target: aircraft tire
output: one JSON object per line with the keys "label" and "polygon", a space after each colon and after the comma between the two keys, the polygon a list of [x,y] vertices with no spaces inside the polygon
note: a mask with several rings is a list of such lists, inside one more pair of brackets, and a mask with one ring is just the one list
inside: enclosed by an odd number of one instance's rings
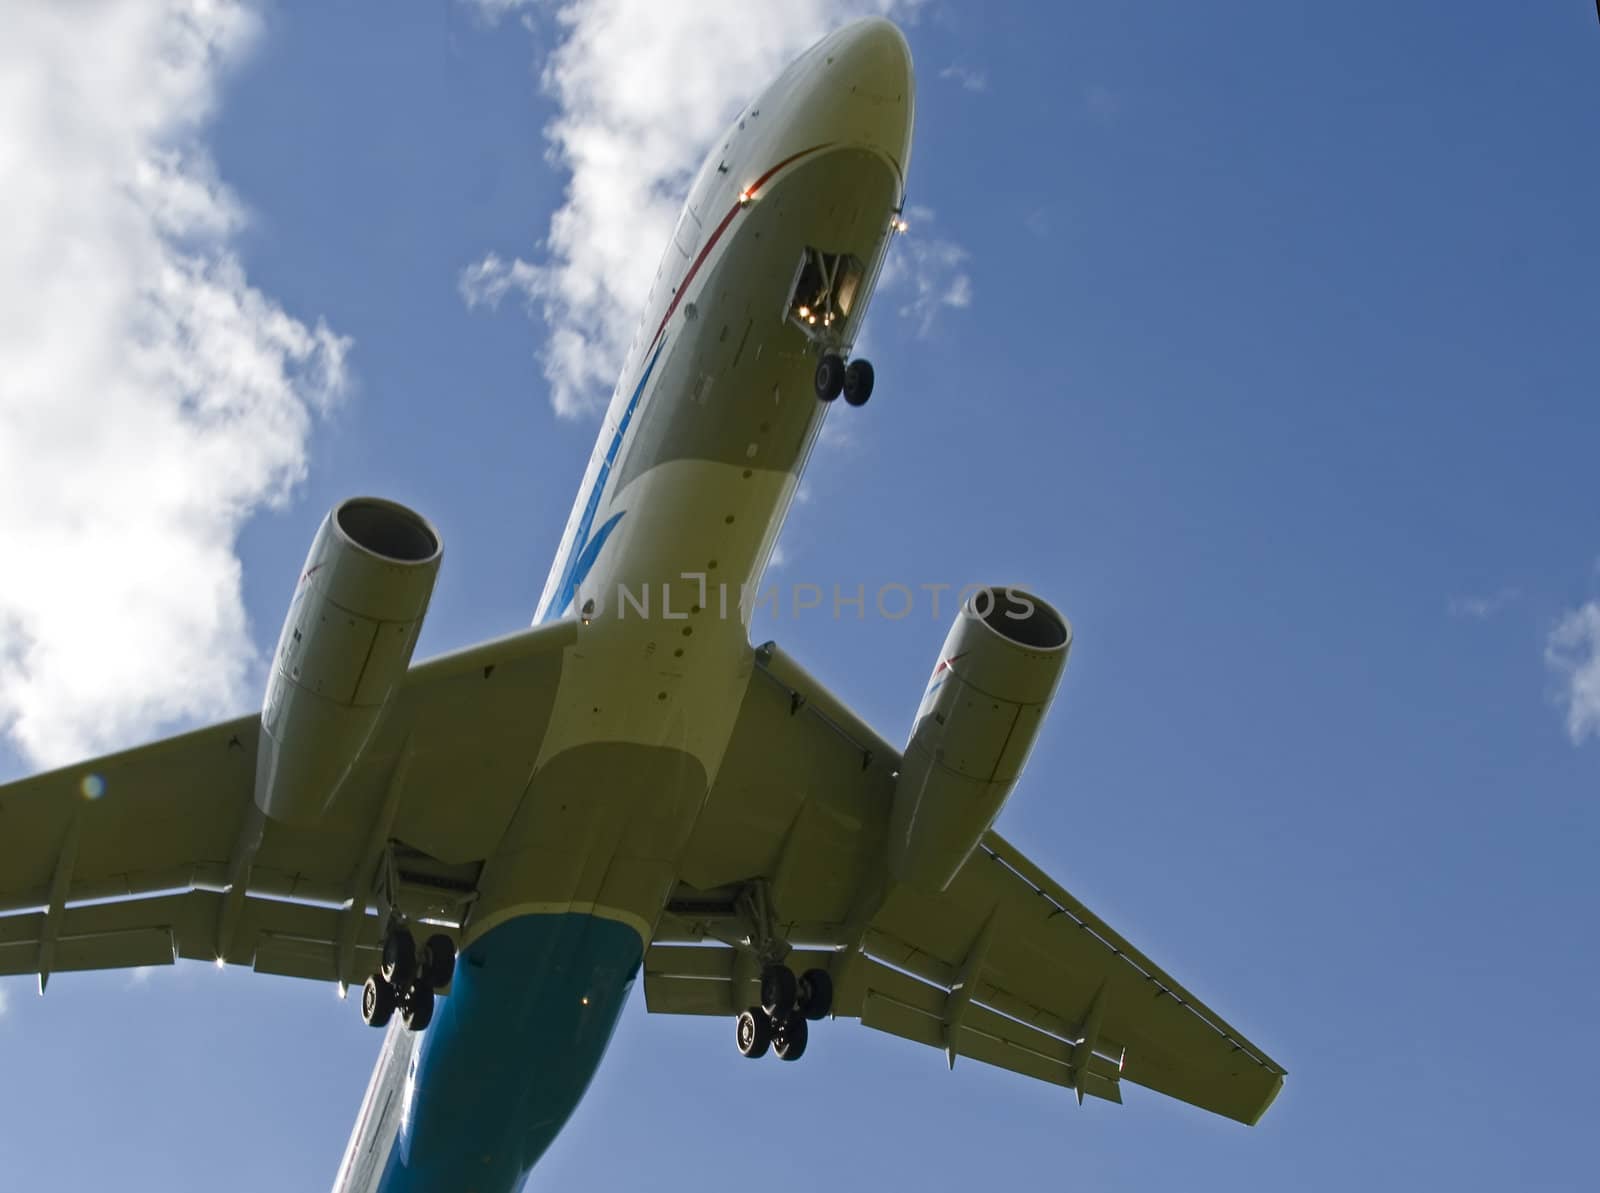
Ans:
{"label": "aircraft tire", "polygon": [[423,947],[420,969],[420,979],[437,991],[451,984],[457,957],[456,946],[450,937],[440,932],[429,937]]}
{"label": "aircraft tire", "polygon": [[847,370],[842,358],[835,354],[829,352],[820,358],[814,377],[814,386],[817,397],[824,402],[830,402],[836,399],[845,388]]}
{"label": "aircraft tire", "polygon": [[401,1009],[402,1021],[407,1029],[413,1032],[423,1031],[431,1022],[435,1003],[435,995],[432,987],[419,982],[409,989]]}
{"label": "aircraft tire", "polygon": [[771,1021],[760,1007],[750,1007],[740,1014],[736,1021],[736,1045],[741,1055],[754,1060],[766,1054],[772,1038]]}
{"label": "aircraft tire", "polygon": [[381,1028],[387,1025],[395,1009],[396,1001],[394,988],[377,974],[368,977],[363,987],[362,998],[362,1017],[364,1022],[370,1026]]}
{"label": "aircraft tire", "polygon": [[809,969],[800,976],[796,1004],[799,1013],[807,1020],[818,1021],[828,1016],[832,1011],[833,993],[831,977],[827,971],[819,969]]}
{"label": "aircraft tire", "polygon": [[760,979],[760,1004],[767,1015],[776,1022],[787,1016],[795,1008],[798,984],[795,974],[786,965],[772,965],[763,969]]}
{"label": "aircraft tire", "polygon": [[409,931],[398,929],[388,933],[384,941],[380,969],[381,976],[397,990],[407,988],[417,975],[416,944]]}
{"label": "aircraft tire", "polygon": [[872,365],[866,359],[858,359],[851,362],[845,370],[842,389],[844,397],[850,405],[858,407],[865,404],[873,392],[875,377]]}
{"label": "aircraft tire", "polygon": [[808,1039],[808,1027],[807,1020],[799,1014],[793,1014],[776,1025],[773,1032],[773,1044],[774,1050],[779,1059],[789,1062],[796,1061],[804,1055]]}

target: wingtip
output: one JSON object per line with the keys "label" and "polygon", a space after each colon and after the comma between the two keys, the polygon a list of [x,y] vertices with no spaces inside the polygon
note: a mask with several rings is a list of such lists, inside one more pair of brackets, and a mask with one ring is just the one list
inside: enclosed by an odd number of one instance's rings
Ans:
{"label": "wingtip", "polygon": [[1276,1078],[1261,1105],[1247,1125],[1256,1126],[1274,1103],[1282,1089],[1285,1075],[1280,1072]]}

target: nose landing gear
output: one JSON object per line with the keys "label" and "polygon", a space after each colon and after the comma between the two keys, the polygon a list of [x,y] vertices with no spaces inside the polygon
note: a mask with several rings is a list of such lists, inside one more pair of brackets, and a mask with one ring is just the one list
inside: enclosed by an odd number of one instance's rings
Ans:
{"label": "nose landing gear", "polygon": [[362,1019],[372,1027],[386,1027],[397,1008],[401,1013],[402,1021],[409,1031],[423,1031],[432,1020],[436,991],[450,984],[454,970],[457,949],[450,937],[441,933],[430,936],[419,952],[411,934],[406,928],[395,926],[386,934],[379,971],[368,978],[363,988]]}
{"label": "nose landing gear", "polygon": [[872,394],[875,379],[872,365],[866,359],[855,359],[847,365],[840,355],[829,352],[821,356],[814,378],[814,387],[818,398],[825,402],[833,401],[842,394],[848,403],[858,407],[865,404]]}
{"label": "nose landing gear", "polygon": [[874,377],[871,365],[863,359],[846,364],[843,356],[852,337],[850,314],[860,293],[867,272],[860,259],[848,253],[827,252],[808,245],[802,251],[784,317],[804,334],[820,358],[813,382],[818,399],[830,403],[842,394],[851,405],[862,406],[872,394]]}

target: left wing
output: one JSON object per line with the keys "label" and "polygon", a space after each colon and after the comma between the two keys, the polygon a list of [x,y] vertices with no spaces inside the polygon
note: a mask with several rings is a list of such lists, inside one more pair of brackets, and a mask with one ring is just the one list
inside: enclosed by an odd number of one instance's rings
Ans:
{"label": "left wing", "polygon": [[769,645],[760,652],[730,750],[683,864],[681,885],[645,961],[647,1005],[654,1012],[734,1015],[755,1001],[756,962],[738,942],[749,926],[742,893],[755,887],[776,911],[780,936],[800,947],[787,961],[792,969],[825,968],[833,976],[834,1014],[944,1051],[951,1065],[962,1055],[1118,1103],[1124,1079],[1245,1123],[1257,1122],[1281,1089],[1285,1070],[996,834],[988,832],[945,892],[933,895],[883,881],[883,844],[900,754],[790,660]]}
{"label": "left wing", "polygon": [[[178,957],[251,965],[262,971],[350,983],[372,968],[380,924],[369,912],[374,884],[390,877],[398,899],[415,915],[457,925],[484,859],[491,855],[527,786],[557,687],[565,648],[577,635],[574,624],[556,622],[417,665],[408,672],[367,749],[324,819],[311,828],[288,827],[261,817],[253,801],[259,717],[245,717],[0,787],[0,974],[37,973],[43,986],[53,971],[172,963]],[[388,858],[396,864],[392,877],[378,873]]]}

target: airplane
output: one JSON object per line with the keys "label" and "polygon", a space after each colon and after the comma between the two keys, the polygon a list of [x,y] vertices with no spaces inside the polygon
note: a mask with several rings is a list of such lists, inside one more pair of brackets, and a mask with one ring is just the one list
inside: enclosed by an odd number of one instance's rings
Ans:
{"label": "airplane", "polygon": [[993,831],[1060,682],[1073,638],[1068,621],[1040,596],[1016,587],[977,587],[961,600],[902,749],[892,745],[776,644],[751,645],[752,599],[828,410],[870,400],[875,374],[852,350],[902,214],[913,125],[914,78],[908,45],[894,24],[874,17],[833,32],[804,53],[741,112],[701,166],[662,260],[530,629],[413,665],[413,652],[443,555],[441,535],[422,514],[378,497],[343,500],[322,521],[292,595],[259,713],[0,787],[0,974],[36,974],[41,994],[56,973],[201,960],[360,988],[363,1020],[387,1032],[334,1185],[335,1193],[517,1189],[580,1102],[641,972],[648,1013],[724,1016],[744,1056],[800,1060],[814,1024],[842,1017],[941,1051],[1118,1104],[1130,1082],[1253,1126],[1277,1098],[1286,1071]]}

